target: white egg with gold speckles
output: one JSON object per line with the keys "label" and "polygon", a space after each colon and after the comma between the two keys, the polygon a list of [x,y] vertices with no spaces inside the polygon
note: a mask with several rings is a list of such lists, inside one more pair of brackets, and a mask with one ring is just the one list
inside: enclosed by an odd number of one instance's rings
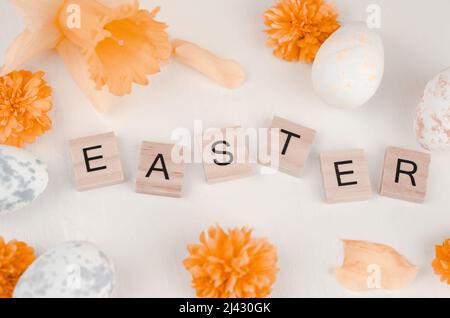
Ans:
{"label": "white egg with gold speckles", "polygon": [[431,150],[450,150],[450,68],[445,69],[428,82],[425,89],[422,100],[419,104],[415,120],[415,129],[418,142],[426,149]]}
{"label": "white egg with gold speckles", "polygon": [[376,31],[367,27],[364,23],[355,22],[347,25],[343,26],[331,35],[323,44],[317,54],[312,69],[312,78],[314,88],[323,101],[332,106],[347,108],[354,108],[362,105],[369,101],[379,88],[384,72],[384,52],[382,40]]}
{"label": "white egg with gold speckles", "polygon": [[103,298],[111,296],[115,281],[114,269],[112,264],[104,253],[91,243],[74,241],[65,243],[44,253],[26,270],[19,280],[13,294],[14,298]]}

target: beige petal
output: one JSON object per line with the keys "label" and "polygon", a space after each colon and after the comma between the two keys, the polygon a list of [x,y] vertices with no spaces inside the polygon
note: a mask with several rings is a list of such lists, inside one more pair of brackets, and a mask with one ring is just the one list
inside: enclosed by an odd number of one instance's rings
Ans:
{"label": "beige petal", "polygon": [[343,287],[352,291],[366,291],[376,289],[396,290],[404,288],[410,285],[414,280],[419,269],[411,263],[394,249],[386,245],[362,241],[348,240],[344,240],[345,259],[342,266],[336,269],[335,274],[336,279]]}
{"label": "beige petal", "polygon": [[15,6],[21,13],[24,16],[27,27],[27,29],[31,31],[35,31],[42,28],[44,25],[48,25],[54,21],[56,15],[58,10],[64,1],[60,0],[38,0],[40,1],[32,0],[9,0],[11,4]]}
{"label": "beige petal", "polygon": [[58,45],[57,50],[64,60],[65,63],[73,78],[82,91],[87,96],[94,107],[100,112],[105,112],[109,110],[114,99],[113,96],[106,91],[102,90],[97,90],[94,81],[91,80],[87,64],[83,55],[77,46],[68,41],[64,40]]}
{"label": "beige petal", "polygon": [[[100,3],[110,8],[114,8],[125,5],[133,5],[138,1],[136,0],[96,0]],[[138,4],[137,6],[139,6]]]}
{"label": "beige petal", "polygon": [[17,8],[25,18],[26,28],[24,32],[18,36],[6,52],[4,66],[0,69],[0,73],[7,73],[20,67],[29,60],[39,55],[44,52],[55,48],[60,39],[60,34],[54,23],[54,18],[58,9],[61,4],[61,0],[43,0],[39,1],[19,0],[10,0],[11,4],[17,7]]}
{"label": "beige petal", "polygon": [[240,64],[232,60],[223,59],[218,57],[209,51],[189,42],[181,40],[174,40],[172,43],[174,51],[174,57],[181,62],[197,70],[226,88],[236,88],[241,86],[245,80],[246,76],[244,71]]}
{"label": "beige petal", "polygon": [[5,61],[3,66],[0,70],[0,74],[8,73],[15,69],[19,68],[31,59],[47,51],[54,49],[60,40],[60,33],[52,26],[45,26],[34,32],[26,30],[16,38],[12,45],[8,49],[5,56]]}

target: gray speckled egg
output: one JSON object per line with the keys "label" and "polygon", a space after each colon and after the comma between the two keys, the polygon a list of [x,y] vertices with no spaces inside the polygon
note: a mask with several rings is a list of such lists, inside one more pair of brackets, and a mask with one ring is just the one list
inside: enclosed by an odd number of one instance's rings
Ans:
{"label": "gray speckled egg", "polygon": [[25,206],[33,201],[46,189],[48,182],[48,174],[46,165],[31,154],[19,148],[0,145],[0,215],[15,211]]}
{"label": "gray speckled egg", "polygon": [[25,272],[21,277],[14,291],[13,298],[102,298],[109,297],[113,290],[115,280],[114,269],[112,264],[104,253],[91,243],[74,241],[66,243],[48,251],[38,258]]}

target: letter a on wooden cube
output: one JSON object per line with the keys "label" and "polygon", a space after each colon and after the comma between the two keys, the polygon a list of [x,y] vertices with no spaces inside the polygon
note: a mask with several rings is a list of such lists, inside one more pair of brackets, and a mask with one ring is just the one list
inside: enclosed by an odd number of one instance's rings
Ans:
{"label": "letter a on wooden cube", "polygon": [[[185,168],[183,160],[183,149],[171,144],[166,144],[150,142],[143,142],[142,144],[136,182],[136,192],[145,194],[149,194],[172,197],[182,197],[182,192]],[[178,158],[173,157],[176,153]]]}
{"label": "letter a on wooden cube", "polygon": [[76,190],[81,191],[88,190],[120,183],[124,181],[124,177],[115,134],[113,132],[71,140],[69,143],[74,175]]}
{"label": "letter a on wooden cube", "polygon": [[381,195],[398,199],[421,203],[425,200],[427,189],[427,183],[430,161],[430,155],[426,153],[394,147],[388,147],[386,152],[383,172],[380,193]]}
{"label": "letter a on wooden cube", "polygon": [[364,150],[348,150],[344,151],[325,152],[320,155],[321,170],[324,184],[326,201],[332,203],[369,200],[372,196],[372,193],[369,174],[367,157]]}
{"label": "letter a on wooden cube", "polygon": [[207,182],[211,184],[246,177],[252,175],[252,168],[249,162],[248,147],[247,149],[245,131],[239,127],[234,127],[221,130],[214,130],[205,132],[203,136],[203,164]]}
{"label": "letter a on wooden cube", "polygon": [[[316,132],[309,128],[302,126],[279,117],[274,117],[269,134],[267,149],[268,149],[268,159],[272,168],[278,168],[279,171],[298,177],[302,175],[305,164],[310,152],[312,144],[314,143]],[[277,156],[278,163],[273,162],[272,156]],[[265,164],[267,163],[262,162],[260,157],[260,163]],[[277,152],[272,154],[272,151]]]}

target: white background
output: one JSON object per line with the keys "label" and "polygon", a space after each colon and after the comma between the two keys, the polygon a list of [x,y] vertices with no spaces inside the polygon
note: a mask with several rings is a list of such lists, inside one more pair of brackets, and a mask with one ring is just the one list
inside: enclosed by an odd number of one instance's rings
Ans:
{"label": "white background", "polygon": [[[433,153],[427,202],[420,205],[382,197],[377,194],[385,149],[389,144],[418,150],[413,127],[415,109],[427,81],[450,64],[450,2],[446,0],[336,1],[342,23],[366,19],[366,8],[369,3],[378,3],[382,10],[382,35],[385,47],[386,63],[385,77],[376,96],[366,106],[349,111],[328,107],[314,94],[311,82],[311,65],[279,61],[265,45],[266,38],[262,21],[263,12],[275,2],[267,0],[166,0],[162,1],[141,1],[144,8],[163,7],[158,19],[168,23],[171,36],[191,40],[223,56],[237,59],[245,68],[249,78],[242,88],[230,92],[182,65],[172,61],[160,74],[152,77],[149,87],[135,87],[132,95],[122,99],[121,104],[106,116],[97,114],[76,86],[57,55],[45,56],[25,66],[32,70],[46,70],[47,79],[54,88],[53,129],[34,144],[25,147],[49,165],[50,181],[47,191],[33,204],[11,215],[0,217],[0,234],[7,239],[17,238],[29,242],[40,253],[66,240],[80,239],[94,242],[110,256],[117,269],[116,297],[188,297],[196,295],[190,286],[190,277],[181,264],[187,255],[186,244],[197,241],[200,232],[217,223],[224,227],[251,226],[256,236],[266,236],[278,247],[280,272],[272,297],[350,297],[355,296],[394,297],[399,296],[450,297],[450,286],[440,283],[431,266],[435,245],[450,236],[450,153]],[[275,114],[318,130],[318,137],[307,164],[305,176],[300,180],[284,174],[263,175],[211,186],[207,186],[201,165],[189,165],[185,179],[185,197],[176,199],[136,194],[134,188],[139,148],[141,141],[170,142],[171,131],[179,126],[192,129],[194,120],[202,120],[205,127],[224,127],[234,125],[249,127],[267,127]],[[343,261],[342,238],[374,241],[391,245],[421,268],[417,278],[409,288],[393,293],[379,291],[362,294],[348,293],[336,283],[331,271]],[[74,191],[68,148],[69,139],[113,130],[118,135],[126,179],[124,184],[82,193]],[[324,203],[318,155],[321,151],[360,147],[368,152],[374,198],[367,202],[330,205]],[[8,45],[24,26],[21,16],[5,1],[1,0],[0,7],[2,30],[0,37],[0,62]]]}

